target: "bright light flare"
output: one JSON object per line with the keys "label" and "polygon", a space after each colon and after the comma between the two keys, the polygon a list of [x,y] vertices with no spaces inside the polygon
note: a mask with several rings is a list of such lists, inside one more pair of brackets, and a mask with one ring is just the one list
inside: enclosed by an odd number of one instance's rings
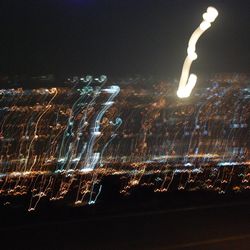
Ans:
{"label": "bright light flare", "polygon": [[218,11],[213,7],[208,7],[206,13],[203,14],[203,20],[200,24],[198,28],[194,31],[190,38],[188,45],[187,52],[187,56],[184,62],[180,79],[179,86],[177,92],[177,96],[180,98],[185,98],[189,97],[192,91],[196,84],[197,80],[197,76],[191,73],[189,77],[189,72],[193,61],[197,59],[197,55],[195,51],[196,49],[196,44],[201,35],[209,28],[211,27],[211,23],[215,21],[215,20],[218,15]]}

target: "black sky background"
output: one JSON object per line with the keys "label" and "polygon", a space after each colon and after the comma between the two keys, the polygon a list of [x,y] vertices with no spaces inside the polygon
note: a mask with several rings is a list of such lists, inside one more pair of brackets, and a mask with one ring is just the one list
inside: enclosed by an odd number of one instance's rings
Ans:
{"label": "black sky background", "polygon": [[217,8],[220,15],[212,26],[199,41],[197,45],[198,58],[192,66],[192,71],[198,73],[233,72],[250,72],[250,55],[249,51],[250,37],[250,0],[222,0],[218,1],[196,0],[21,0],[17,1],[11,0],[2,0],[0,4],[0,74],[4,75],[23,74],[33,75],[51,73],[59,75],[76,74],[105,74],[113,76],[125,76],[135,74],[150,75],[179,76],[186,53],[187,42],[191,34],[201,21],[201,16],[208,6],[213,6]]}

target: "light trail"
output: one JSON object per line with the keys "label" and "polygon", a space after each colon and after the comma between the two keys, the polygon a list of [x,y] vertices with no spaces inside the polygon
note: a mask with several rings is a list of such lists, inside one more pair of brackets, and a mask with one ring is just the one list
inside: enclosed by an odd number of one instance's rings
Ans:
{"label": "light trail", "polygon": [[209,28],[211,27],[211,23],[215,21],[215,20],[218,15],[218,11],[213,7],[208,7],[206,13],[203,14],[203,20],[199,26],[193,33],[190,38],[188,45],[187,52],[187,56],[184,62],[177,92],[177,96],[180,98],[185,98],[189,97],[197,81],[197,77],[194,73],[189,75],[190,69],[193,61],[197,59],[196,48],[196,44],[201,35]]}
{"label": "light trail", "polygon": [[115,85],[113,85],[107,89],[103,89],[103,92],[110,94],[110,96],[107,101],[102,104],[103,106],[101,110],[97,114],[91,127],[91,137],[88,143],[87,150],[86,159],[83,168],[81,168],[81,171],[92,171],[96,165],[100,158],[100,152],[93,152],[93,147],[97,137],[101,136],[100,127],[100,123],[102,118],[105,113],[113,104],[113,99],[119,94],[120,90],[119,86]]}
{"label": "light trail", "polygon": [[[64,131],[63,138],[61,143],[58,161],[59,164],[58,169],[63,170],[67,162],[71,155],[71,152],[73,148],[72,142],[71,141],[73,137],[73,133],[74,119],[80,112],[82,107],[82,109],[86,108],[80,104],[83,104],[86,99],[87,95],[88,95],[93,92],[93,88],[88,86],[93,82],[93,77],[89,76],[86,76],[86,77],[83,82],[87,84],[81,89],[76,89],[78,90],[80,94],[78,98],[74,103],[71,109],[69,118],[68,119],[67,126],[65,130]],[[77,130],[77,134],[79,137],[79,133]],[[78,143],[81,140],[77,140]]]}
{"label": "light trail", "polygon": [[[51,103],[54,99],[58,93],[57,88],[52,88],[51,91],[48,91],[49,94],[54,94],[46,106],[44,111],[42,113],[38,118],[36,122],[34,132],[33,137],[29,145],[26,158],[25,161],[24,167],[24,171],[26,171],[29,159],[30,159],[30,152],[33,145],[33,143],[38,137],[37,132],[39,123],[42,118],[48,111],[51,107]],[[30,171],[32,168],[32,167],[36,164],[32,164]],[[35,158],[36,160],[36,155]]]}

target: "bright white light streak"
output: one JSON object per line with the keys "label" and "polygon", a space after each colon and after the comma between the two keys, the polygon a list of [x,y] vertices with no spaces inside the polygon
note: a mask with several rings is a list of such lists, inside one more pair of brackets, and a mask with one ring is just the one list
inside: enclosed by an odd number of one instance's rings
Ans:
{"label": "bright white light streak", "polygon": [[194,74],[190,74],[190,77],[189,74],[192,62],[197,59],[197,55],[195,51],[196,49],[196,44],[201,35],[209,28],[211,27],[211,23],[215,21],[215,20],[218,15],[218,11],[213,7],[208,7],[206,13],[203,14],[203,20],[199,26],[193,33],[190,38],[188,45],[187,52],[187,56],[184,62],[180,79],[179,86],[177,92],[177,96],[180,98],[185,98],[189,97],[197,81],[197,76]]}

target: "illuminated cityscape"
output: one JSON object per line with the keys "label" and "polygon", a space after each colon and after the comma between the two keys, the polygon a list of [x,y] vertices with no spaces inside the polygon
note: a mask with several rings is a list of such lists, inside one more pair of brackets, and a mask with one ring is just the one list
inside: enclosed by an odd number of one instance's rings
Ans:
{"label": "illuminated cityscape", "polygon": [[[190,99],[179,100],[174,94],[176,87],[173,83],[149,81],[145,79],[133,79],[120,85],[109,84],[106,76],[95,77],[87,76],[76,82],[69,81],[66,87],[27,89],[9,89],[1,90],[1,113],[3,118],[1,122],[1,195],[23,195],[32,194],[29,210],[34,210],[42,197],[52,200],[62,199],[77,185],[74,201],[76,205],[95,203],[102,190],[102,180],[105,176],[114,175],[123,180],[120,192],[127,195],[134,186],[152,185],[155,192],[163,192],[172,189],[201,190],[211,190],[223,194],[229,189],[238,192],[249,188],[249,143],[248,139],[250,116],[249,97],[250,99],[249,78],[245,75],[245,80],[231,83],[226,79],[222,81],[208,80],[195,90]],[[241,77],[232,75],[232,79]]]}
{"label": "illuminated cityscape", "polygon": [[14,0],[2,1],[0,11],[1,36],[0,43],[0,221],[1,249],[7,250],[50,249],[66,250],[91,249],[115,250],[216,249],[248,250],[250,246],[250,225],[249,221],[250,197],[250,62],[249,43],[250,1],[220,0],[56,0],[31,1]]}

